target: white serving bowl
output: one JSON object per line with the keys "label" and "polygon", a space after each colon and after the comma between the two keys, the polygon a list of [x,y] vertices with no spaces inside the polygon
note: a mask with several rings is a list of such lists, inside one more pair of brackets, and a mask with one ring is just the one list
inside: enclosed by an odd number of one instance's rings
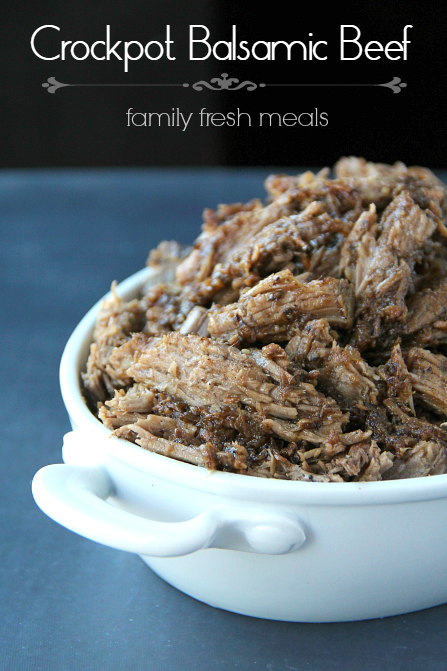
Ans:
{"label": "white serving bowl", "polygon": [[[124,440],[110,437],[110,432],[89,411],[81,395],[80,373],[85,367],[100,301],[88,312],[69,339],[62,358],[60,371],[62,395],[74,430],[64,437],[63,463],[42,468],[33,479],[33,495],[40,508],[55,521],[85,537],[115,548],[137,553],[161,577],[180,590],[208,604],[234,612],[269,619],[306,622],[324,622],[368,619],[406,613],[447,602],[447,475],[393,481],[358,483],[315,483],[263,479],[222,472],[214,472],[152,453]],[[129,300],[137,296],[151,272],[146,269],[125,280],[118,288],[118,294]]]}

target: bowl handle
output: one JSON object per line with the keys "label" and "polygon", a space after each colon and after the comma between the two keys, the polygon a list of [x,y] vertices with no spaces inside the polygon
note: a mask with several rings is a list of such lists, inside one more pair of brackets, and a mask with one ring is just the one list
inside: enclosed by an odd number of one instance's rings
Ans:
{"label": "bowl handle", "polygon": [[[103,466],[89,467],[57,464],[44,467],[35,475],[32,485],[33,496],[37,504],[49,517],[69,529],[87,538],[114,548],[148,556],[167,557],[181,556],[206,548],[241,549],[241,537],[245,540],[246,550],[263,554],[284,554],[298,549],[305,542],[305,535],[297,520],[287,513],[273,513],[263,510],[225,506],[216,506],[187,521],[166,523],[147,519],[125,511],[105,501],[114,492],[112,483]],[[235,545],[235,538],[240,540]]]}

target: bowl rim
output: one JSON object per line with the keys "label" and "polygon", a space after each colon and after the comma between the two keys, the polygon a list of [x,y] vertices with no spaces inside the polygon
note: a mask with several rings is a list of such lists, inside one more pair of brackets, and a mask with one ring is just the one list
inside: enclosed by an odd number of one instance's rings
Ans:
{"label": "bowl rim", "polygon": [[[88,430],[98,441],[102,439],[101,448],[107,455],[120,463],[161,478],[180,483],[191,489],[201,489],[218,495],[231,493],[239,498],[261,500],[273,502],[286,499],[292,503],[339,506],[413,502],[447,497],[447,474],[398,480],[370,482],[317,483],[252,477],[219,471],[212,471],[151,452],[123,439],[111,438],[112,433],[91,413],[82,395],[80,372],[84,369],[90,346],[97,313],[104,300],[109,299],[113,295],[110,291],[96,302],[81,320],[72,333],[64,349],[60,365],[60,383],[63,400],[70,418],[75,426]],[[116,293],[127,301],[138,295],[142,287],[154,272],[151,268],[145,268],[132,275],[116,286]]]}

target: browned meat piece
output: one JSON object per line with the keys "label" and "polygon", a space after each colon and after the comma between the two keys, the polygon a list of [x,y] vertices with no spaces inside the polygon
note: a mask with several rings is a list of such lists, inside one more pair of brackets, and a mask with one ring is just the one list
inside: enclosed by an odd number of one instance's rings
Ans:
{"label": "browned meat piece", "polygon": [[[137,407],[143,411],[143,406],[136,397],[135,389],[144,388],[144,385],[135,385],[126,394],[121,390],[117,392],[115,397],[100,409],[99,416],[111,429],[128,424],[133,424],[139,419],[150,420],[145,430],[166,418],[170,418],[172,433],[156,434],[189,445],[211,444],[217,451],[230,450],[233,454],[238,437],[242,442],[241,449],[255,453],[261,448],[274,446],[275,442],[268,432],[263,431],[262,424],[265,417],[249,409],[243,409],[234,404],[213,412],[207,408],[193,407],[157,391],[147,390],[153,399],[143,412],[129,412],[129,408]],[[165,430],[170,425],[165,423]]]}
{"label": "browned meat piece", "polygon": [[317,383],[324,392],[335,398],[343,409],[357,414],[357,410],[365,410],[372,404],[378,404],[378,393],[377,384],[379,377],[363,358],[356,349],[350,346],[340,347],[331,335],[328,322],[324,320],[317,320],[308,323],[301,332],[292,338],[286,348],[287,353],[293,361],[297,362],[308,370],[314,370],[318,371]]}
{"label": "browned meat piece", "polygon": [[375,481],[384,479],[384,475],[390,470],[393,464],[394,454],[385,451],[381,452],[377,447],[373,454],[368,454],[371,458],[369,463],[358,478],[359,482]]}
{"label": "browned meat piece", "polygon": [[333,399],[328,399],[328,403],[332,405],[326,409],[329,409],[329,415],[325,417],[323,422],[317,419],[317,412],[314,405],[303,402],[300,409],[302,415],[306,414],[310,417],[301,419],[297,422],[293,422],[280,419],[269,418],[262,420],[262,429],[267,434],[271,434],[288,442],[304,441],[318,445],[326,440],[332,431],[341,432],[341,424],[347,424],[348,415],[344,415],[338,410],[337,415],[330,414],[334,409],[335,404]]}
{"label": "browned meat piece", "polygon": [[[197,465],[210,467],[211,455],[208,453],[207,445],[187,445],[156,435],[152,432],[158,428],[160,433],[163,433],[159,422],[155,427],[151,420],[139,419],[136,423],[123,426],[114,431],[114,435],[119,438],[123,437],[138,444],[145,449],[169,457]],[[165,427],[172,421],[167,418],[163,418]]]}
{"label": "browned meat piece", "polygon": [[[374,206],[360,216],[346,239],[341,252],[340,270],[356,286],[356,296],[360,303],[365,300],[374,299],[377,292],[373,287],[378,286],[382,293],[376,297],[383,301],[384,288],[388,293],[396,286],[401,290],[396,291],[400,305],[397,309],[397,316],[406,312],[402,302],[402,294],[411,284],[405,280],[409,275],[409,271],[416,259],[415,254],[424,243],[434,245],[428,238],[436,228],[433,220],[426,216],[410,199],[408,192],[404,192],[384,213],[380,224],[383,233],[377,241],[379,227]],[[391,316],[394,310],[385,305],[384,317]],[[437,243],[438,254],[440,257],[439,243]]]}
{"label": "browned meat piece", "polygon": [[[362,260],[367,263],[370,252],[375,248],[375,244],[379,229],[377,222],[376,209],[375,205],[371,205],[368,211],[363,212],[357,220],[342,245],[339,264],[340,272],[350,281],[354,283],[356,287],[360,285],[362,277],[364,273],[364,264]],[[356,276],[358,271],[360,276]]]}
{"label": "browned meat piece", "polygon": [[403,163],[397,162],[393,166],[379,163],[366,162],[365,159],[351,156],[340,159],[335,166],[335,173],[337,177],[360,192],[363,204],[366,205],[373,203],[381,208],[387,205],[392,199],[394,190],[397,185],[406,175],[407,169]]}
{"label": "browned meat piece", "polygon": [[447,320],[439,320],[434,322],[429,326],[425,327],[408,337],[404,337],[405,346],[419,346],[424,348],[435,347],[439,345],[445,345],[447,342]]}
{"label": "browned meat piece", "polygon": [[408,301],[408,307],[409,315],[404,328],[404,342],[406,346],[436,347],[436,346],[447,342],[447,280],[443,279],[432,288],[426,288],[414,294]]}
{"label": "browned meat piece", "polygon": [[291,462],[276,451],[272,450],[269,453],[268,458],[248,469],[247,474],[259,477],[269,478],[284,479],[296,481],[313,482],[343,482],[343,478],[336,474],[320,474],[314,473],[311,469],[307,470],[301,466]]}
{"label": "browned meat piece", "polygon": [[274,343],[273,342],[259,350],[255,349],[247,350],[255,363],[261,367],[263,371],[272,377],[273,380],[283,387],[293,384],[294,380],[294,375],[287,371],[290,366],[290,362],[284,350],[278,345]]}
{"label": "browned meat piece", "polygon": [[326,213],[330,217],[343,217],[350,221],[360,213],[358,195],[349,186],[327,179],[323,176],[316,176],[311,173],[307,173],[296,178],[289,188],[273,189],[272,180],[266,182],[267,189],[275,193],[274,201],[265,207],[258,201],[253,202],[250,209],[238,211],[218,225],[214,221],[206,222],[202,234],[198,239],[192,254],[178,267],[177,280],[183,284],[202,281],[211,275],[215,265],[229,263],[231,258],[243,251],[246,244],[250,245],[254,237],[266,226],[291,215],[300,213],[310,206],[317,210],[319,215]]}
{"label": "browned meat piece", "polygon": [[414,447],[418,442],[425,441],[437,443],[442,446],[447,447],[447,433],[442,427],[428,421],[421,416],[416,417],[396,398],[385,398],[382,405],[376,408],[372,407],[366,418],[366,425],[371,429],[373,438],[381,448],[393,452],[398,459],[402,459],[410,448]]}
{"label": "browned meat piece", "polygon": [[[309,279],[318,279],[322,276],[339,276],[339,270],[338,266],[341,248],[344,239],[351,229],[352,224],[338,217],[332,217],[325,213],[323,203],[313,202],[302,213],[290,216],[284,221],[268,227],[259,241],[254,240],[255,255],[262,259],[264,247],[268,251],[270,262],[268,266],[256,266],[260,276],[264,277],[273,272],[288,268],[294,272],[308,272]],[[299,237],[301,249],[296,243],[293,250],[286,236],[282,238],[283,232],[294,231],[294,235]],[[289,254],[281,257],[280,252]],[[259,251],[256,250],[259,242]],[[289,255],[292,250],[294,255]]]}
{"label": "browned meat piece", "polygon": [[309,263],[307,267],[307,271],[309,275],[308,280],[317,279],[324,277],[332,277],[338,279],[341,277],[340,262],[342,248],[346,237],[338,233],[326,239],[321,240],[321,244],[312,254],[309,259]]}
{"label": "browned meat piece", "polygon": [[446,236],[447,234],[446,224],[447,206],[447,194],[446,185],[440,180],[428,169],[416,166],[407,169],[407,173],[402,184],[398,184],[394,192],[395,196],[404,190],[408,190],[417,204],[423,209],[429,211],[433,216],[436,222],[441,235]]}
{"label": "browned meat piece", "polygon": [[206,228],[216,228],[238,213],[246,211],[250,211],[263,206],[261,201],[258,199],[254,199],[246,203],[219,204],[216,210],[205,208],[203,212],[203,220]]}
{"label": "browned meat piece", "polygon": [[[276,388],[253,362],[250,357],[233,348],[217,344],[208,339],[193,335],[183,336],[177,333],[172,333],[161,338],[156,346],[142,352],[137,363],[128,370],[128,374],[136,381],[174,396],[192,406],[220,408],[222,403],[241,402],[254,407],[258,404],[270,407],[271,403],[283,416],[282,406],[277,406],[278,397],[274,398],[270,395]],[[291,408],[284,411],[286,417],[296,417],[296,412]]]}
{"label": "browned meat piece", "polygon": [[[254,474],[273,477],[286,477],[294,480],[326,482],[351,480],[360,481],[382,480],[382,476],[393,464],[394,454],[387,452],[382,452],[375,442],[368,440],[370,434],[359,431],[341,436],[347,439],[344,444],[339,441],[329,438],[323,446],[304,451],[300,450],[294,453],[289,450],[283,450],[281,455],[275,450],[269,451],[269,458],[265,459],[254,466]],[[284,457],[284,453],[295,459],[299,459],[299,464],[294,464]]]}
{"label": "browned meat piece", "polygon": [[[310,448],[305,450],[299,448],[297,451],[299,458],[304,468],[313,472],[332,472],[334,456],[346,453],[346,448],[359,444],[365,444],[371,436],[371,431],[365,431],[357,430],[349,433],[339,434],[332,432],[324,441],[320,446]],[[283,452],[287,453],[289,451],[287,447]]]}
{"label": "browned meat piece", "polygon": [[231,255],[227,263],[218,264],[214,269],[212,275],[214,280],[221,280],[225,286],[232,284],[233,288],[237,289],[236,283],[242,287],[252,284],[261,278],[281,269],[290,263],[295,264],[308,249],[307,245],[300,235],[300,229],[294,217],[285,218],[268,225],[250,240],[245,247]]}
{"label": "browned meat piece", "polygon": [[86,366],[86,371],[80,374],[81,376],[86,394],[86,399],[94,404],[98,401],[103,401],[111,396],[114,392],[114,388],[110,380],[103,369],[102,362],[102,356],[99,354],[98,345],[94,342],[90,347],[90,352]]}
{"label": "browned meat piece", "polygon": [[152,273],[143,290],[144,294],[148,292],[151,287],[156,284],[167,284],[174,281],[176,268],[191,252],[191,247],[181,245],[175,241],[162,241],[156,248],[151,251],[147,260],[147,265],[151,268]]}
{"label": "browned meat piece", "polygon": [[[296,190],[302,188],[306,185],[320,186],[326,182],[330,172],[330,168],[324,168],[316,174],[309,170],[304,173],[296,175],[288,175],[283,173],[277,174],[271,174],[264,180],[264,187],[271,199],[277,198],[286,191]],[[312,202],[318,199],[312,198]]]}
{"label": "browned meat piece", "polygon": [[115,390],[114,398],[107,401],[106,406],[116,412],[131,413],[138,413],[147,414],[151,412],[156,402],[156,398],[154,392],[146,387],[142,384],[135,384],[125,391],[123,389]]}
{"label": "browned meat piece", "polygon": [[134,412],[127,412],[108,408],[106,405],[101,404],[98,411],[98,418],[102,421],[105,426],[113,431],[119,428],[136,422],[141,419],[145,419],[146,414]]}
{"label": "browned meat piece", "polygon": [[155,249],[151,250],[147,260],[147,265],[155,270],[161,267],[176,265],[191,252],[191,248],[190,247],[182,245],[175,241],[162,241]]}
{"label": "browned meat piece", "polygon": [[447,278],[447,246],[444,241],[435,233],[431,239],[422,247],[414,269],[413,282],[415,293],[426,289],[434,289]]}
{"label": "browned meat piece", "polygon": [[420,441],[415,446],[408,449],[405,453],[402,459],[396,459],[392,467],[384,474],[384,479],[396,479],[420,477],[425,476],[443,474],[447,472],[447,455],[445,446],[433,441]]}
{"label": "browned meat piece", "polygon": [[300,209],[304,209],[312,203],[316,202],[321,203],[328,214],[333,217],[342,217],[348,221],[355,220],[360,212],[360,198],[356,190],[349,184],[340,180],[332,180],[327,178],[328,171],[324,170],[316,175],[310,171],[297,176],[279,175],[270,175],[265,182],[266,191],[276,200],[284,194],[293,194],[296,201],[300,205]]}
{"label": "browned meat piece", "polygon": [[127,371],[132,364],[136,362],[143,351],[157,341],[156,338],[145,333],[135,333],[133,337],[122,345],[112,349],[107,360],[107,370],[113,372],[113,378],[122,382],[119,386],[125,386],[131,383],[131,378],[127,375]]}
{"label": "browned meat piece", "polygon": [[141,382],[150,388],[155,388],[193,406],[215,409],[220,409],[224,405],[241,403],[267,415],[292,420],[305,419],[320,425],[326,419],[332,424],[340,424],[343,420],[342,415],[334,402],[317,393],[312,385],[299,382],[282,387],[271,380],[250,354],[246,354],[232,347],[217,344],[207,338],[192,335],[184,336],[177,333],[171,333],[143,352],[138,361],[127,372],[137,382]]}
{"label": "browned meat piece", "polygon": [[436,229],[435,221],[415,204],[410,194],[406,190],[392,201],[383,214],[380,224],[381,234],[377,240],[373,237],[370,227],[357,245],[357,255],[354,279],[357,306],[356,311],[357,318],[353,340],[353,344],[361,351],[366,348],[375,346],[383,330],[382,322],[393,322],[401,325],[407,318],[406,296],[411,284],[411,274],[415,260],[415,254]]}
{"label": "browned meat piece", "polygon": [[[164,392],[189,405],[213,412],[221,411],[222,407],[241,404],[263,414],[262,430],[267,434],[276,434],[281,438],[285,435],[293,435],[295,440],[304,439],[319,440],[333,429],[341,433],[341,425],[347,421],[333,400],[326,398],[317,392],[312,384],[299,381],[286,375],[284,369],[277,365],[280,384],[275,380],[271,358],[260,355],[240,352],[234,348],[217,344],[207,338],[192,335],[184,336],[174,333],[163,337],[155,346],[142,353],[138,362],[129,369],[128,374],[138,382],[144,383],[147,387]],[[279,419],[270,421],[269,416]]]}
{"label": "browned meat piece", "polygon": [[386,383],[387,389],[387,397],[398,400],[401,407],[403,407],[414,415],[415,413],[413,401],[413,388],[412,381],[405,362],[402,356],[400,345],[396,345],[392,351],[389,359],[385,365],[379,367],[377,371],[381,378]]}
{"label": "browned meat piece", "polygon": [[214,267],[217,263],[225,263],[230,255],[239,250],[266,226],[285,216],[292,214],[296,210],[292,196],[286,193],[280,198],[264,208],[259,201],[253,203],[252,209],[240,211],[219,226],[205,224],[203,232],[197,240],[192,252],[180,265],[177,269],[177,280],[182,284],[202,281],[211,275]]}
{"label": "browned meat piece", "polygon": [[[280,366],[285,370],[289,368],[291,364],[290,360],[286,352],[282,347],[275,343],[270,343],[270,344],[262,348],[261,352],[264,357],[274,362]],[[257,350],[251,350],[252,357],[254,356]]]}
{"label": "browned meat piece", "polygon": [[[435,225],[432,219],[416,205],[409,192],[404,191],[401,195],[394,199],[383,214],[380,223],[381,232],[376,244],[372,244],[370,260],[362,255],[358,257],[356,267],[356,294],[362,303],[373,298],[383,302],[383,297],[390,287],[396,285],[392,274],[399,273],[405,261],[413,262],[415,253],[425,243],[435,230]],[[388,310],[394,318],[395,310]],[[400,275],[405,276],[406,272]]]}
{"label": "browned meat piece", "polygon": [[309,279],[317,278],[322,274],[339,276],[338,262],[343,237],[350,229],[350,225],[339,218],[330,217],[325,211],[322,203],[314,202],[299,214],[280,219],[266,226],[239,246],[223,260],[215,265],[209,277],[186,286],[182,293],[182,314],[188,313],[194,305],[210,305],[211,301],[220,304],[227,304],[237,301],[243,288],[254,286],[260,279],[280,270],[288,269],[298,272],[308,270],[312,275]]}
{"label": "browned meat piece", "polygon": [[[235,441],[224,450],[218,450],[210,443],[191,443],[197,430],[192,425],[182,432],[178,425],[178,420],[154,415],[150,415],[145,419],[139,419],[136,423],[121,427],[114,432],[115,437],[124,437],[135,442],[143,448],[172,458],[212,469],[231,470],[237,472],[247,472],[247,450]],[[181,442],[182,437],[186,442]]]}
{"label": "browned meat piece", "polygon": [[330,326],[327,320],[323,319],[309,321],[295,336],[290,339],[285,351],[291,360],[312,369],[316,368],[320,364],[325,360],[334,341],[334,335],[330,331]]}
{"label": "browned meat piece", "polygon": [[192,302],[202,300],[202,296],[208,301],[212,299],[219,304],[230,303],[237,300],[242,289],[255,285],[261,278],[286,268],[303,270],[309,264],[308,255],[312,255],[312,248],[301,238],[301,231],[305,237],[313,231],[322,231],[338,230],[347,225],[339,220],[332,219],[321,211],[316,202],[299,215],[281,219],[265,227],[240,250],[231,255],[227,262],[218,264],[214,267],[211,278],[205,282],[185,291],[184,296]]}
{"label": "browned meat piece", "polygon": [[286,220],[291,224],[295,225],[302,240],[310,245],[314,248],[317,248],[323,239],[326,240],[328,236],[337,233],[345,235],[350,231],[352,224],[346,222],[342,219],[338,217],[331,217],[326,213],[322,204],[318,202],[313,202],[301,213],[296,215],[292,215]]}
{"label": "browned meat piece", "polygon": [[[246,411],[239,410],[239,421],[235,420],[236,412],[232,411],[208,413],[202,408],[191,408],[182,403],[168,401],[164,405],[159,393],[152,394],[149,405],[152,412],[171,412],[171,416],[128,412],[129,406],[142,408],[141,403],[135,402],[135,397],[140,395],[143,385],[136,385],[126,394],[121,391],[117,392],[115,398],[100,408],[99,416],[108,428],[115,429],[114,436],[124,437],[150,450],[175,458],[211,468],[222,468],[264,476],[267,468],[272,469],[272,464],[266,465],[272,454],[282,463],[274,477],[323,481],[339,480],[338,477],[330,475],[323,478],[304,476],[299,467],[290,463],[279,455],[269,435],[272,431],[265,416],[254,415],[252,426]],[[354,433],[342,435],[343,443],[339,445],[342,451],[345,445],[361,438]],[[307,431],[302,431],[302,438],[308,435],[315,442],[320,442],[322,437]],[[229,427],[239,430],[239,435],[246,445],[232,439],[233,433]],[[256,456],[252,449],[257,445],[258,450],[264,447],[264,456]],[[295,426],[294,436],[298,435],[299,423],[293,425],[289,422],[281,422],[285,426]],[[212,438],[212,442],[203,443],[208,437]],[[158,397],[153,404],[153,397]],[[304,427],[307,422],[300,422]]]}
{"label": "browned meat piece", "polygon": [[447,359],[441,355],[436,355],[427,350],[415,347],[410,349],[405,355],[405,360],[408,367],[410,381],[415,391],[415,396],[416,400],[437,413],[447,416]]}
{"label": "browned meat piece", "polygon": [[131,332],[140,331],[144,324],[144,309],[140,300],[135,300],[126,303],[115,293],[115,285],[112,285],[112,297],[104,302],[99,312],[96,323],[86,372],[81,375],[86,390],[94,399],[103,401],[113,395],[114,388],[125,386],[129,380],[120,376],[108,363],[110,355],[115,347],[119,346],[129,340]]}
{"label": "browned meat piece", "polygon": [[186,335],[190,333],[194,333],[200,335],[207,335],[208,331],[208,312],[205,308],[195,305],[189,313],[179,330],[182,335]]}
{"label": "browned meat piece", "polygon": [[141,330],[144,324],[144,316],[143,307],[140,301],[136,299],[129,302],[125,302],[116,293],[114,284],[110,299],[104,301],[98,314],[92,340],[97,343],[100,348],[108,347],[112,348],[123,342],[127,341],[130,333]]}
{"label": "browned meat piece", "polygon": [[148,289],[141,301],[141,305],[145,310],[145,320],[144,331],[153,335],[169,332],[174,329],[177,322],[181,304],[181,288],[176,283],[172,282],[168,284],[155,284]]}
{"label": "browned meat piece", "polygon": [[337,280],[330,278],[303,283],[296,279],[288,269],[264,279],[254,287],[242,293],[238,302],[227,306],[212,308],[209,312],[208,330],[210,334],[223,342],[235,343],[239,340],[248,343],[259,341],[286,341],[296,329],[298,324],[310,319],[325,318],[331,325],[349,329],[352,322],[353,308],[353,290],[351,284],[345,280]]}
{"label": "browned meat piece", "polygon": [[343,473],[344,479],[349,478],[361,482],[382,480],[382,475],[392,467],[394,456],[391,452],[382,452],[375,441],[371,441],[371,443],[360,443],[352,446],[349,450],[346,455],[334,458],[331,464],[330,473]]}
{"label": "browned meat piece", "polygon": [[379,241],[379,247],[382,251],[389,249],[401,258],[408,260],[412,260],[415,253],[430,237],[435,230],[435,226],[431,217],[416,204],[409,191],[403,191],[400,195],[396,196],[384,212],[381,219],[381,233]]}
{"label": "browned meat piece", "polygon": [[415,341],[420,338],[424,338],[424,331],[431,328],[438,322],[443,322],[447,317],[447,279],[443,279],[435,288],[428,288],[414,294],[408,301],[408,306],[409,316],[404,329],[405,336],[411,336],[411,340]]}
{"label": "browned meat piece", "polygon": [[416,417],[409,415],[407,409],[403,407],[397,400],[391,399],[385,399],[383,402],[392,418],[395,428],[395,432],[397,436],[402,436],[407,437],[413,442],[407,442],[407,444],[413,444],[418,440],[432,440],[447,445],[447,433],[441,424],[440,426],[424,419],[422,416]]}
{"label": "browned meat piece", "polygon": [[377,371],[386,385],[386,397],[382,401],[383,405],[376,409],[371,409],[366,421],[367,425],[371,428],[374,438],[383,449],[391,450],[397,457],[398,462],[405,458],[406,453],[418,443],[422,441],[434,442],[447,446],[447,434],[439,427],[432,423],[425,420],[420,414],[416,415],[413,396],[415,390],[413,376],[409,371],[406,364],[408,352],[403,357],[399,344],[393,348],[389,359],[385,365],[379,367]]}
{"label": "browned meat piece", "polygon": [[190,423],[175,418],[152,414],[148,414],[145,418],[138,421],[138,426],[151,433],[152,435],[177,442],[183,442],[187,444],[195,443],[197,445],[201,444],[199,440],[194,440],[197,433],[197,427]]}
{"label": "browned meat piece", "polygon": [[403,163],[398,162],[393,165],[367,162],[363,158],[350,157],[341,159],[335,166],[336,176],[359,191],[361,195],[363,205],[369,205],[373,203],[379,208],[383,208],[390,203],[392,199],[404,190],[410,192],[415,201],[421,208],[430,210],[435,216],[441,231],[445,224],[446,204],[446,187],[430,170],[416,166],[408,168]]}
{"label": "browned meat piece", "polygon": [[334,342],[325,361],[319,369],[320,374],[318,378],[318,382],[336,398],[344,409],[352,411],[354,406],[361,410],[367,410],[370,405],[378,403],[378,391],[377,386],[378,377],[356,349],[348,345],[343,348]]}

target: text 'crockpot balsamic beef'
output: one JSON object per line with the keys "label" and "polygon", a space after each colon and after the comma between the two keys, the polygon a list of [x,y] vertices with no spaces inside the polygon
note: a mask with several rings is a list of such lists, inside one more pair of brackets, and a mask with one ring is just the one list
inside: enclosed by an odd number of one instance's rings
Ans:
{"label": "text 'crockpot balsamic beef'", "polygon": [[231,204],[205,211],[203,229],[193,248],[183,249],[175,242],[164,242],[148,256],[153,273],[140,298],[126,303],[114,293],[99,312],[83,384],[88,404],[114,435],[131,441],[148,450],[203,467],[254,476],[316,482],[371,481],[443,474],[447,467],[447,189],[429,170],[400,163],[390,166],[352,157],[339,160],[332,180],[328,170],[295,176],[275,175],[266,179],[268,201]]}

